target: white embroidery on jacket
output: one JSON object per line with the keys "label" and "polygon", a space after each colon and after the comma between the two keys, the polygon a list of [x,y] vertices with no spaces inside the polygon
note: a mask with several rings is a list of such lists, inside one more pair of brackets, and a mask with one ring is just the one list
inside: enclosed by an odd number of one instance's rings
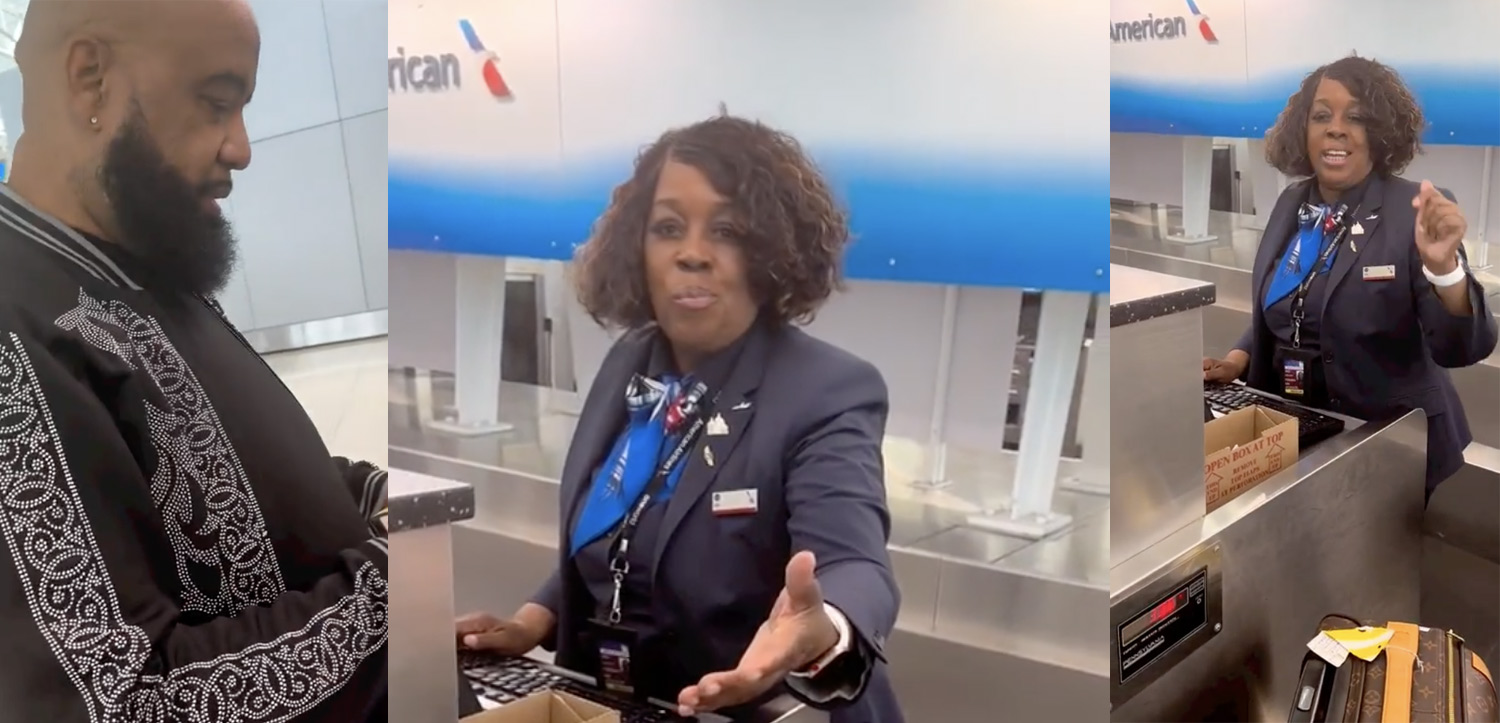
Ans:
{"label": "white embroidery on jacket", "polygon": [[91,721],[115,723],[174,723],[178,722],[279,723],[306,712],[340,688],[367,657],[384,646],[388,633],[388,582],[372,562],[363,563],[356,572],[354,591],[312,618],[304,626],[265,643],[172,669],[165,676],[145,673],[154,646],[141,627],[126,623],[101,551],[87,516],[40,382],[18,335],[6,334],[0,347],[0,535],[14,562],[20,584],[37,627],[66,674],[81,693]]}
{"label": "white embroidery on jacket", "polygon": [[[197,379],[155,319],[140,315],[120,301],[99,301],[80,290],[79,306],[57,318],[56,325],[145,373],[156,383],[168,408],[147,402],[149,436],[157,458],[150,485],[153,500],[176,555],[181,609],[216,616],[234,616],[247,606],[272,603],[286,589],[262,513],[241,463],[211,403]],[[199,584],[206,569],[219,577],[215,588]],[[196,581],[191,568],[200,568]]]}

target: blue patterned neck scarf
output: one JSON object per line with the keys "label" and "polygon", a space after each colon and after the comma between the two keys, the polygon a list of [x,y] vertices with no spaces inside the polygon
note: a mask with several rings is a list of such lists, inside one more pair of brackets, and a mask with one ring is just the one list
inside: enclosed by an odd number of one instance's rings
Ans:
{"label": "blue patterned neck scarf", "polygon": [[[1330,206],[1304,203],[1298,213],[1299,229],[1277,266],[1262,307],[1268,309],[1276,303],[1290,296],[1309,274],[1313,273],[1317,260],[1333,237],[1332,229],[1327,225]],[[1329,270],[1337,253],[1330,254],[1321,272]]]}
{"label": "blue patterned neck scarf", "polygon": [[[693,387],[671,376],[655,379],[637,373],[626,387],[627,425],[593,479],[589,494],[571,537],[570,554],[575,556],[579,550],[602,537],[618,525],[639,498],[662,462],[661,457],[670,451],[683,431],[681,422],[693,413],[697,398],[684,399],[681,392],[684,387]],[[680,459],[653,502],[669,499],[684,466]]]}

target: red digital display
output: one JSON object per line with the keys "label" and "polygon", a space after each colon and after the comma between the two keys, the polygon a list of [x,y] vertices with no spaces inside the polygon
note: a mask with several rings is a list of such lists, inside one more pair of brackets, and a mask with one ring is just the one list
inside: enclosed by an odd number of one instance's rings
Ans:
{"label": "red digital display", "polygon": [[1115,652],[1118,657],[1118,680],[1122,683],[1163,656],[1181,642],[1195,635],[1207,625],[1208,609],[1206,598],[1207,568],[1202,568],[1172,591],[1117,628],[1119,647]]}
{"label": "red digital display", "polygon": [[1149,618],[1152,623],[1160,622],[1172,614],[1177,609],[1177,598],[1173,597],[1166,600],[1153,610]]}

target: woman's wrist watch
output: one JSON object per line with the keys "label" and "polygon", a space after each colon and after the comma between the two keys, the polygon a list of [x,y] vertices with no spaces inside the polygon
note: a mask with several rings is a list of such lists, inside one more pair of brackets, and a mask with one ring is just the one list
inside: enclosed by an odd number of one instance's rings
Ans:
{"label": "woman's wrist watch", "polygon": [[1424,275],[1435,288],[1447,288],[1463,282],[1467,277],[1467,271],[1460,256],[1454,269],[1447,273],[1439,275],[1432,272],[1423,263],[1422,270]]}

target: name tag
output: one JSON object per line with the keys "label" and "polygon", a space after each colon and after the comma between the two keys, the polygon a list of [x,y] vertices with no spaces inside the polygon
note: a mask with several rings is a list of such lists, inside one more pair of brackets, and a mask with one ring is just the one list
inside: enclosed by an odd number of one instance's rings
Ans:
{"label": "name tag", "polygon": [[717,516],[727,516],[752,514],[758,511],[758,490],[752,489],[740,489],[712,493],[711,507],[713,514]]}
{"label": "name tag", "polygon": [[1363,280],[1368,281],[1387,281],[1396,279],[1396,268],[1393,264],[1383,266],[1367,266],[1362,269]]}

